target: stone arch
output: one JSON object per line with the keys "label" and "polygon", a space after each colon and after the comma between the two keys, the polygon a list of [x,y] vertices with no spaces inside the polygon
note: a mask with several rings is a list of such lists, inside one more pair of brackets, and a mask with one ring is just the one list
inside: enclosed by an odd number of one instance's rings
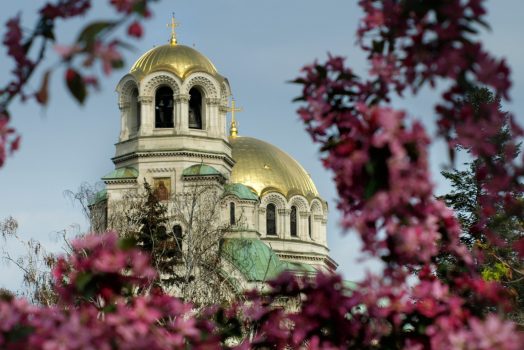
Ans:
{"label": "stone arch", "polygon": [[179,78],[173,74],[168,72],[157,72],[153,73],[145,78],[140,85],[140,96],[154,96],[157,88],[164,85],[169,87],[172,89],[175,96],[180,94],[181,88],[180,89],[181,84]]}
{"label": "stone arch", "polygon": [[290,197],[288,204],[289,202],[289,208],[291,208],[291,206],[296,206],[299,211],[308,211],[308,204],[307,200],[303,196],[297,195]]}
{"label": "stone arch", "polygon": [[313,199],[310,206],[310,210],[313,215],[323,215],[323,206],[319,199],[315,199],[317,198]]}
{"label": "stone arch", "polygon": [[232,94],[231,89],[229,83],[227,79],[224,79],[220,86],[220,99],[221,105],[227,107],[228,105],[228,99]]}
{"label": "stone arch", "polygon": [[181,89],[182,93],[188,95],[191,88],[196,87],[200,88],[202,90],[203,94],[206,99],[215,99],[219,98],[219,94],[220,88],[217,81],[213,77],[209,75],[204,73],[198,72],[190,75],[183,83]]}
{"label": "stone arch", "polygon": [[131,94],[134,89],[138,89],[138,84],[132,75],[128,74],[121,79],[116,88],[118,95],[118,101],[120,109],[130,102],[131,98]]}
{"label": "stone arch", "polygon": [[287,206],[287,202],[284,196],[279,193],[275,192],[271,192],[262,196],[261,201],[261,207],[265,208],[269,203],[274,203],[278,210],[279,209],[285,209]]}

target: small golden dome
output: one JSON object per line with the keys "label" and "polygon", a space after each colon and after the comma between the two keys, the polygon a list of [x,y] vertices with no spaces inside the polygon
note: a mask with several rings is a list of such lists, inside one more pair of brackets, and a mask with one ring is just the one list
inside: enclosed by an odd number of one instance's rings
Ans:
{"label": "small golden dome", "polygon": [[204,72],[216,77],[220,77],[215,67],[208,58],[196,50],[188,46],[168,44],[153,48],[142,55],[135,63],[129,72],[139,80],[151,73],[161,71],[168,71],[173,73],[183,80],[190,74],[194,72]]}
{"label": "small golden dome", "polygon": [[266,142],[254,138],[237,136],[235,137],[230,137],[229,141],[232,147],[232,157],[236,162],[232,170],[230,181],[232,183],[241,183],[251,188],[259,195],[272,191],[279,192],[288,198],[296,194],[300,194],[309,199],[315,197],[319,197],[316,187],[310,177],[301,165],[290,156],[278,148]]}

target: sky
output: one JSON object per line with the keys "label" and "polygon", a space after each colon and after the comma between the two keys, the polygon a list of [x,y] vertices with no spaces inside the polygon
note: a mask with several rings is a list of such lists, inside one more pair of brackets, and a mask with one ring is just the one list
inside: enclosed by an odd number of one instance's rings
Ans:
{"label": "sky", "polygon": [[[228,78],[237,104],[245,110],[237,114],[240,134],[258,138],[276,145],[299,161],[312,177],[321,195],[329,203],[328,242],[332,256],[339,264],[339,270],[346,279],[357,281],[369,270],[375,271],[380,267],[376,261],[361,261],[359,238],[353,233],[343,233],[338,224],[340,216],[336,209],[336,192],[331,173],[322,167],[317,145],[313,144],[296,114],[297,104],[291,102],[300,93],[299,87],[287,82],[298,76],[301,67],[316,60],[323,61],[329,53],[347,57],[347,63],[358,73],[365,76],[368,70],[364,55],[355,44],[355,33],[361,12],[354,1],[332,0],[318,1],[294,0],[280,1],[200,0],[164,1],[152,5],[153,17],[145,23],[145,36],[135,43],[135,50],[125,53],[126,67],[101,80],[101,92],[90,95],[85,106],[79,106],[68,94],[63,83],[63,70],[51,77],[50,103],[46,108],[18,101],[12,104],[12,124],[22,136],[21,149],[12,156],[0,170],[0,220],[11,215],[19,222],[19,234],[26,239],[34,238],[44,243],[52,251],[60,250],[60,245],[55,233],[65,230],[72,232],[85,229],[87,225],[80,208],[63,195],[65,190],[75,190],[84,182],[94,184],[114,168],[111,159],[119,133],[120,117],[115,89],[118,82],[142,53],[156,45],[165,44],[170,36],[166,26],[173,11],[180,25],[177,30],[179,43],[194,47],[210,59],[222,75]],[[512,70],[513,86],[511,93],[512,102],[502,106],[516,115],[521,124],[524,117],[524,70],[524,47],[522,43],[524,2],[520,0],[488,1],[490,31],[482,32],[482,40],[495,55],[506,58]],[[106,0],[98,0],[86,18],[57,22],[57,43],[71,44],[83,24],[91,20],[115,17]],[[394,101],[395,107],[406,109],[411,115],[422,119],[431,132],[434,119],[432,108],[437,96],[434,91],[425,90],[420,95]],[[32,28],[36,19],[35,11],[43,1],[19,0],[3,2],[0,14],[0,35],[4,36],[6,20],[20,12],[24,28]],[[430,157],[433,177],[438,193],[445,193],[449,188],[438,172],[446,162],[446,150],[437,142],[432,146]],[[14,290],[20,288],[21,272],[12,266],[0,265],[0,286]],[[8,80],[12,65],[7,57],[5,47],[0,47],[0,87]],[[14,257],[24,252],[19,246],[12,244],[6,247]],[[58,58],[52,52],[43,68],[56,64]],[[40,83],[38,76],[29,85],[36,89]]]}

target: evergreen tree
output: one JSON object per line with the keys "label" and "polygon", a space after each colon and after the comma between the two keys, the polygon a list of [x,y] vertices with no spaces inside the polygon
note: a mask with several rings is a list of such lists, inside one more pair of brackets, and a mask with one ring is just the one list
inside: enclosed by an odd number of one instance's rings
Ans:
{"label": "evergreen tree", "polygon": [[[477,268],[485,280],[501,282],[515,299],[515,309],[509,317],[520,323],[524,323],[524,264],[513,248],[513,244],[524,235],[524,218],[504,210],[503,203],[493,203],[495,210],[491,212],[484,210],[482,203],[485,192],[485,186],[493,179],[482,176],[482,168],[487,165],[502,164],[513,161],[521,153],[519,149],[508,152],[507,143],[511,138],[511,128],[506,122],[501,129],[489,142],[497,148],[497,153],[489,159],[477,158],[466,164],[466,170],[459,170],[455,169],[441,172],[443,176],[450,181],[452,188],[451,192],[441,197],[449,207],[454,209],[460,221],[462,228],[461,242],[470,250],[475,251]],[[438,260],[438,273],[441,278],[446,279],[450,278],[462,267],[456,265],[455,259],[449,255],[442,255]],[[477,89],[466,101],[476,110],[483,104],[495,104],[500,108],[493,96],[487,89]],[[505,194],[505,198],[523,200],[521,193],[510,192]],[[498,245],[490,244],[487,238],[488,233],[495,237]],[[484,222],[484,229],[479,229],[480,222]]]}

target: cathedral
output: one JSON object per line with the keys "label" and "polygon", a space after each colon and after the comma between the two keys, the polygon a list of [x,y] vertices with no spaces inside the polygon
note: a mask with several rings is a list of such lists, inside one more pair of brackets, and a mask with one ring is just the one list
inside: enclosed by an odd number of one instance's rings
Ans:
{"label": "cathedral", "polygon": [[[220,74],[208,58],[193,48],[178,44],[173,25],[170,42],[147,51],[138,59],[116,87],[121,118],[121,128],[113,161],[115,170],[104,176],[105,189],[98,198],[107,213],[119,209],[118,203],[125,200],[125,194],[143,189],[143,181],[149,183],[158,199],[168,207],[173,196],[200,185],[211,185],[220,189],[219,220],[229,225],[228,231],[220,242],[223,258],[220,263],[228,275],[234,276],[240,288],[245,289],[274,277],[284,270],[298,274],[314,274],[317,270],[334,271],[338,265],[329,256],[326,237],[327,203],[322,199],[309,175],[299,163],[281,149],[259,139],[242,135],[237,128],[235,113],[240,110],[231,98],[232,90],[228,79]],[[181,249],[191,249],[184,241],[184,231],[189,230],[173,216],[166,229],[181,240]],[[227,119],[229,113],[232,117],[228,126]]]}

